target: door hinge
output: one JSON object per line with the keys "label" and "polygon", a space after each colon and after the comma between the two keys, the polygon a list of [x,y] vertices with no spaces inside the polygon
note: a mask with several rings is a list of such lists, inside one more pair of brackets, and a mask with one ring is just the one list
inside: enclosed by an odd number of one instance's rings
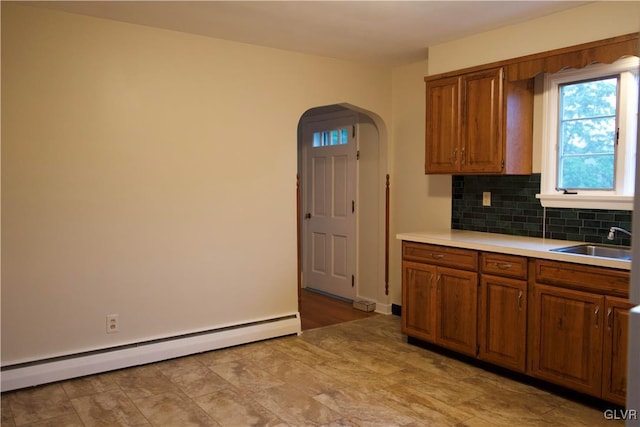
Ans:
{"label": "door hinge", "polygon": [[356,212],[355,211],[355,202],[356,201],[352,200],[352,213]]}
{"label": "door hinge", "polygon": [[360,150],[357,150],[356,155],[356,160],[359,160],[360,158]]}
{"label": "door hinge", "polygon": [[476,351],[476,356],[479,355],[480,351],[480,346],[481,345],[477,344]]}
{"label": "door hinge", "polygon": [[355,285],[355,277],[356,276],[352,275],[351,280],[351,286],[354,287]]}
{"label": "door hinge", "polygon": [[354,124],[352,127],[352,137],[355,138],[356,134],[356,127]]}
{"label": "door hinge", "polygon": [[504,158],[501,162],[501,169],[504,169],[505,163]]}

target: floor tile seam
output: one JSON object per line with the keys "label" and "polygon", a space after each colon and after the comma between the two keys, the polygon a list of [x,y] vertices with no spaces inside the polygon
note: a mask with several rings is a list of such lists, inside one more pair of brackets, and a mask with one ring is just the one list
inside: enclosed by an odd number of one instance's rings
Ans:
{"label": "floor tile seam", "polygon": [[[390,402],[396,409],[402,413],[406,413],[408,410],[411,414],[411,417],[416,419],[419,423],[422,419],[423,415],[413,408],[414,404],[420,405],[424,408],[437,413],[448,419],[454,418],[453,417],[433,407],[424,404],[419,402],[410,403],[407,405],[402,404],[403,397],[398,393],[388,389],[380,389],[383,393],[383,398]],[[435,399],[439,402],[443,402],[441,400]],[[458,422],[462,421],[456,420]]]}
{"label": "floor tile seam", "polygon": [[5,393],[2,393],[2,398],[5,399],[5,404],[8,408],[11,413],[10,417],[14,424],[15,424],[15,418],[13,414],[13,411],[11,407],[11,403],[9,399],[9,395],[5,395]]}
{"label": "floor tile seam", "polygon": [[[200,397],[200,395],[196,396],[192,396],[189,394],[187,389],[180,384],[176,382],[170,377],[169,377],[161,370],[160,372],[164,378],[168,381],[182,393],[186,397],[193,400],[196,397]],[[231,388],[235,389],[237,387],[227,379],[213,370],[210,366],[203,365],[202,366],[211,374],[216,376],[218,379],[223,381],[227,388]]]}
{"label": "floor tile seam", "polygon": [[[503,385],[496,381],[492,383],[492,386],[497,388],[502,392],[512,395],[517,395],[526,398],[527,396],[534,395],[547,400],[549,405],[553,407],[543,413],[547,413],[553,410],[563,407],[565,404],[565,399],[560,396],[534,387],[537,390],[534,392],[530,392],[526,390],[516,390],[515,387],[511,387],[508,385]],[[517,383],[518,385],[525,386],[529,384],[519,382],[516,380],[509,379],[507,376],[503,378],[509,381]],[[464,381],[478,377],[481,379],[483,378],[483,372],[476,375],[462,380],[460,381]],[[555,403],[556,399],[557,400],[562,402]]]}
{"label": "floor tile seam", "polygon": [[[253,404],[259,407],[267,413],[274,417],[274,418],[282,421],[281,417],[263,405],[251,396],[251,394],[246,392],[242,392],[238,389],[237,395],[243,399],[243,404],[248,400]],[[193,399],[195,405],[198,405],[205,413],[210,414],[203,406],[199,404],[197,400]],[[219,393],[220,391],[210,393],[206,395],[200,396],[202,398]],[[213,421],[220,425],[215,419]],[[210,415],[209,415],[212,419],[214,418]],[[237,389],[234,385],[233,387]],[[234,389],[234,393],[236,392]]]}
{"label": "floor tile seam", "polygon": [[[204,410],[192,399],[187,395],[183,393],[179,394],[172,391],[164,391],[164,392],[157,394],[152,395],[133,400],[133,402],[136,407],[151,426],[163,427],[154,423],[147,415],[139,405],[142,401],[154,398],[159,398],[164,395],[176,394],[180,399],[183,404],[185,399],[197,407],[206,417],[208,419],[220,427],[220,424],[214,419]],[[138,401],[139,403],[135,402]]]}
{"label": "floor tile seam", "polygon": [[[53,417],[43,418],[37,417],[37,420],[21,424],[18,424],[16,414],[12,400],[17,399],[17,394],[24,390],[25,391],[34,390],[41,386],[37,386],[30,388],[17,390],[12,392],[10,396],[13,396],[13,399],[9,399],[9,405],[12,415],[12,420],[16,427],[25,425],[29,425],[35,423],[46,422],[60,418],[68,416],[69,414],[58,415]],[[43,386],[56,386],[60,388],[63,392],[66,400],[76,416],[84,425],[79,414],[74,406],[71,402],[67,393],[62,386],[62,382],[57,382],[52,384],[43,384]]]}
{"label": "floor tile seam", "polygon": [[[522,412],[526,411],[527,408],[523,407],[518,407],[515,411],[517,412],[504,412],[508,409],[514,407],[504,406],[506,407],[498,410],[494,408],[489,409],[483,406],[482,412],[478,412],[476,416],[485,420],[488,414],[493,415],[499,414],[502,417],[511,420],[517,419],[522,420]],[[473,408],[473,402],[487,397],[487,396],[491,397],[491,393],[483,393],[483,394],[462,402],[460,402],[460,405],[468,405]],[[523,418],[526,419],[543,419],[545,414],[546,414],[550,411],[546,411],[535,415],[528,412],[531,418]],[[500,424],[503,425],[515,425],[512,423],[510,424]],[[559,409],[554,407],[551,410]],[[476,406],[482,406],[481,404]]]}
{"label": "floor tile seam", "polygon": [[[13,420],[16,427],[28,426],[34,425],[36,423],[50,423],[55,421],[56,420],[61,420],[71,415],[68,414],[66,415],[61,415],[49,418],[43,419],[39,419],[33,422],[29,422],[24,424],[19,424],[14,421],[16,420]],[[76,414],[77,419],[78,419],[83,426],[86,426],[86,424],[78,414]],[[57,424],[52,424],[55,425],[59,425]]]}
{"label": "floor tile seam", "polygon": [[[133,401],[124,391],[120,390],[124,396],[129,402],[133,408],[135,408],[139,415],[146,421],[147,425],[152,425],[150,421],[144,414],[141,409],[137,407]],[[72,399],[71,398],[71,402],[78,415],[78,418],[82,423],[85,427],[87,425],[81,414],[78,412],[78,408],[76,406],[72,401],[77,400],[84,398],[96,396],[102,393],[95,393],[95,394],[80,397]],[[108,390],[103,393],[108,393],[116,390]],[[90,402],[92,403],[92,407],[95,406],[95,402]],[[146,425],[144,424],[134,424],[137,425]]]}
{"label": "floor tile seam", "polygon": [[403,385],[419,394],[423,393],[427,395],[431,399],[435,400],[443,404],[448,406],[453,407],[457,410],[460,410],[458,406],[466,404],[478,398],[485,393],[471,397],[467,399],[463,399],[458,401],[454,405],[450,402],[444,400],[437,395],[433,395],[427,392],[422,389],[417,388],[416,386],[409,384],[403,384]]}
{"label": "floor tile seam", "polygon": [[[399,425],[412,424],[410,423],[420,422],[420,418],[418,417],[406,415],[403,411],[399,410],[388,405],[379,405],[366,402],[350,400],[357,404],[362,403],[367,406],[348,404],[350,405],[338,405],[339,410],[327,405],[317,399],[321,396],[326,395],[326,393],[322,393],[313,399],[319,402],[319,403],[333,411],[341,414],[343,418],[351,420],[355,413],[356,418],[368,425],[372,423],[358,416],[358,413],[365,411],[375,416],[379,411],[387,411],[395,416],[410,418],[412,421]],[[352,387],[346,390],[350,390]]]}
{"label": "floor tile seam", "polygon": [[[425,409],[433,413],[437,414],[441,417],[446,419],[456,425],[458,425],[474,418],[474,415],[464,411],[459,410],[454,406],[442,401],[442,400],[431,397],[434,401],[435,400],[441,404],[445,404],[455,412],[455,414],[442,410],[438,407],[432,406],[427,405],[429,404],[416,403],[420,405]],[[412,412],[418,420],[422,419],[423,415],[409,405],[406,410]]]}
{"label": "floor tile seam", "polygon": [[[275,415],[278,419],[286,423],[287,425],[296,426],[300,425],[299,414],[297,411],[295,412],[290,411],[282,402],[275,400],[273,402],[277,407],[279,409],[283,411],[284,413],[275,412],[266,407],[257,400],[252,398],[255,401],[262,407],[267,409],[271,413]],[[335,418],[330,421],[329,424],[338,420],[339,419],[347,417],[345,415],[336,411],[314,398],[307,395],[306,396],[313,400],[317,404],[324,408],[333,414],[336,414]],[[296,420],[295,424],[292,424],[289,420],[292,418]],[[305,423],[304,425],[320,425],[314,422],[309,424]],[[254,391],[256,395],[260,393],[260,391]],[[324,423],[321,425],[325,425],[328,423]],[[309,421],[305,419],[304,422]]]}
{"label": "floor tile seam", "polygon": [[[102,394],[108,392],[112,391],[119,390],[124,392],[121,387],[117,384],[116,383],[115,387],[103,390],[95,390],[95,389],[88,393],[82,394],[71,398],[67,392],[67,397],[69,401],[74,401],[72,400],[88,397],[90,397]],[[69,381],[73,381],[75,380],[71,380]]]}
{"label": "floor tile seam", "polygon": [[312,340],[304,338],[300,338],[300,342],[304,343],[305,345],[309,345],[314,347],[322,351],[322,352],[334,354],[335,350],[340,350],[345,342],[348,342],[348,340],[344,339],[337,340],[331,343],[327,343],[323,341]]}
{"label": "floor tile seam", "polygon": [[[335,355],[335,353],[324,348],[308,342],[305,342],[305,344],[311,346],[316,351],[305,350],[309,352],[312,356],[317,358],[322,359],[322,362],[312,365],[305,363],[302,357],[300,358],[296,357],[297,354],[295,352],[292,356],[293,358],[302,362],[310,366],[316,366],[321,363],[328,361],[333,361],[338,360],[342,357]],[[309,360],[306,357],[305,360]]]}

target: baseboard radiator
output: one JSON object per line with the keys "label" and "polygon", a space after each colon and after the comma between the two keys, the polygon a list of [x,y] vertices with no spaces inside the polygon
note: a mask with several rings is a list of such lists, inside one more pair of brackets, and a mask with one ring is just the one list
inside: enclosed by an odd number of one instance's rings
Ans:
{"label": "baseboard radiator", "polygon": [[141,365],[263,340],[301,333],[301,325],[299,313],[290,315],[195,333],[129,345],[16,365],[2,367],[0,375],[1,391],[3,392],[120,369]]}

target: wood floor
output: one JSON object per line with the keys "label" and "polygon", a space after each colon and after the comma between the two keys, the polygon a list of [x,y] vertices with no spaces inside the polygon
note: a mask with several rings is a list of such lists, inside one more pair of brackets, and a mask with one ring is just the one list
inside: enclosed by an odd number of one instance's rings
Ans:
{"label": "wood floor", "polygon": [[302,330],[314,329],[317,328],[378,315],[374,312],[365,312],[360,310],[354,309],[351,303],[337,299],[308,290],[302,288],[301,295],[301,320]]}

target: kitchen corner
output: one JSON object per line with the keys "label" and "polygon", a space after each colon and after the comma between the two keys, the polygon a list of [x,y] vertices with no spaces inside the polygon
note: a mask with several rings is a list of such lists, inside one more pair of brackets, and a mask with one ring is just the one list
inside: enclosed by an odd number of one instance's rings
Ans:
{"label": "kitchen corner", "polygon": [[482,363],[502,368],[619,405],[625,405],[627,374],[628,323],[629,310],[632,306],[629,300],[630,256],[624,251],[625,259],[612,258],[622,246],[606,246],[614,252],[608,257],[561,252],[557,249],[588,246],[603,249],[603,245],[581,242],[452,229],[448,230],[399,233],[395,237],[402,241],[402,332],[408,336],[409,342],[420,341],[476,359]]}

